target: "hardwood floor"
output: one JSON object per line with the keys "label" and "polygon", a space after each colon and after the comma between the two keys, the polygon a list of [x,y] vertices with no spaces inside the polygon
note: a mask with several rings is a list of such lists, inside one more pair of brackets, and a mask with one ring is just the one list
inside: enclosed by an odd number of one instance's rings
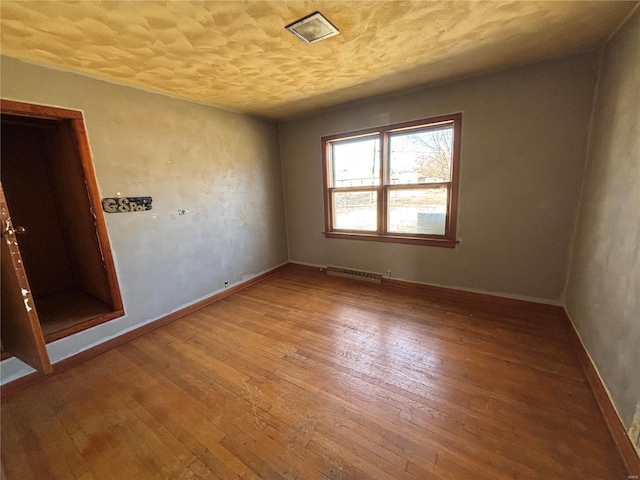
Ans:
{"label": "hardwood floor", "polygon": [[1,434],[2,464],[9,479],[162,479],[166,478],[325,479],[624,479],[628,477],[571,347],[564,318],[549,311],[536,311],[395,287],[355,282],[292,266],[236,294],[136,340],[43,381],[2,401]]}

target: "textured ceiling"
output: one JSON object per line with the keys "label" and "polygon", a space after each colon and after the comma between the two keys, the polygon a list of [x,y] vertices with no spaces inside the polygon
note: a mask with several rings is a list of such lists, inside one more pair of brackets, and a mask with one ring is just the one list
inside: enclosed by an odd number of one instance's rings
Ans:
{"label": "textured ceiling", "polygon": [[[33,2],[2,0],[0,4],[2,53],[225,108],[278,119],[288,118],[329,106],[433,82],[592,48],[603,43],[632,9],[636,2],[596,1],[577,2],[489,1],[219,1],[209,2],[187,1],[129,1]],[[284,29],[285,25],[318,9],[340,29],[340,35],[307,46]]]}

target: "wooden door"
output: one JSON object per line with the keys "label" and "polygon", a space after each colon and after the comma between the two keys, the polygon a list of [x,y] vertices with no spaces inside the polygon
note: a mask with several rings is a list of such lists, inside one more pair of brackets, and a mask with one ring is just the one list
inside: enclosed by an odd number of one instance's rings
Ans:
{"label": "wooden door", "polygon": [[2,188],[0,183],[0,217],[2,230],[1,253],[1,336],[3,348],[7,351],[34,368],[44,373],[51,373],[52,369],[31,291],[23,265],[16,235],[16,228],[12,224],[10,215]]}

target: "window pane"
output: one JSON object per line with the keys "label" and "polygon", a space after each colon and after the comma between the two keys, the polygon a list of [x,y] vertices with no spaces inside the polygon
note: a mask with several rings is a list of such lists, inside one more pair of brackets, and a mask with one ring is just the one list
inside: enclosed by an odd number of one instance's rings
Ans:
{"label": "window pane", "polygon": [[447,187],[436,187],[432,188],[400,189],[388,189],[388,231],[396,233],[445,235],[445,229],[447,202]]}
{"label": "window pane", "polygon": [[451,169],[453,145],[453,126],[435,130],[415,131],[408,133],[399,133],[390,135],[389,140],[390,149],[389,162],[389,184],[403,184],[441,182],[447,182],[451,180]]}
{"label": "window pane", "polygon": [[379,136],[348,140],[331,143],[331,164],[332,172],[331,187],[368,186],[380,184],[380,155]]}
{"label": "window pane", "polygon": [[333,192],[333,229],[353,230],[372,231],[377,231],[377,192],[373,191],[368,191],[364,192]]}

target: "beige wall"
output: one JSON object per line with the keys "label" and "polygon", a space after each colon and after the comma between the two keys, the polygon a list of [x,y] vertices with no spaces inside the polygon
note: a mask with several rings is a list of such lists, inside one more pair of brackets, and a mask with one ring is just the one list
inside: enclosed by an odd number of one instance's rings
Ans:
{"label": "beige wall", "polygon": [[[452,83],[347,106],[282,123],[280,129],[288,230],[291,260],[318,265],[330,264],[379,272],[390,270],[395,278],[498,293],[509,296],[535,298],[560,304],[564,290],[586,152],[588,122],[592,106],[597,67],[596,55],[581,55],[512,69]],[[324,238],[320,136],[445,114],[463,112],[458,235],[461,244],[455,249]]]}
{"label": "beige wall", "polygon": [[608,389],[625,425],[629,428],[637,404],[640,400],[640,9],[624,26],[607,46],[601,71],[578,224],[573,258],[567,290],[567,309]]}
{"label": "beige wall", "polygon": [[[51,344],[47,347],[54,362],[151,320],[156,319],[223,288],[224,280],[232,284],[286,262],[288,258],[277,123],[221,110],[25,63],[2,56],[2,98],[83,110],[101,196],[153,196],[153,210],[146,212],[105,215],[126,312],[126,316]],[[31,370],[14,358],[2,363],[2,382],[8,381]],[[177,216],[178,209],[190,210],[189,215]]]}

